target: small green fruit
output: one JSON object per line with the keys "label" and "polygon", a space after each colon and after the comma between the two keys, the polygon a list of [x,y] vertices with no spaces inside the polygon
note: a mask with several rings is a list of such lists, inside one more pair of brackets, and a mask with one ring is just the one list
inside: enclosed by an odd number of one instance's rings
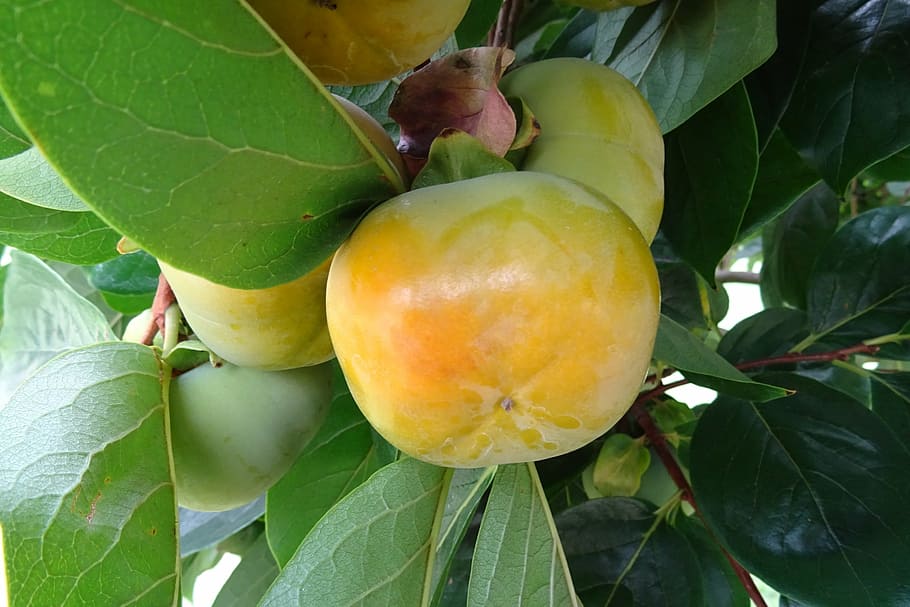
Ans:
{"label": "small green fruit", "polygon": [[170,386],[169,410],[172,448],[178,504],[188,508],[206,511],[227,510],[247,503],[268,489],[284,475],[320,427],[327,413],[332,396],[332,371],[330,363],[275,373],[226,364],[218,368],[207,364],[175,377]]}

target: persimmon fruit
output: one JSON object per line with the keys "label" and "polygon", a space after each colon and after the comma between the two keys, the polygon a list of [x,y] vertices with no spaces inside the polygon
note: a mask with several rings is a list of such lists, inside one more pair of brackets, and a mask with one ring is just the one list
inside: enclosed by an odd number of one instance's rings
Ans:
{"label": "persimmon fruit", "polygon": [[177,499],[181,506],[201,511],[220,511],[240,506],[256,498],[284,475],[321,426],[331,402],[332,365],[326,364],[285,371],[271,372],[225,364],[219,368],[206,363],[172,379],[169,391],[169,415]]}
{"label": "persimmon fruit", "polygon": [[471,0],[373,0],[366,2],[347,0],[249,0],[250,5],[323,84],[350,85],[365,84],[387,80],[423,62],[441,47],[457,27],[468,8]]}
{"label": "persimmon fruit", "polygon": [[600,191],[626,212],[639,228],[648,244],[653,240],[661,220],[664,195],[664,147],[660,128],[651,107],[631,82],[613,69],[587,60],[572,58],[556,58],[528,64],[506,74],[500,85],[504,94],[523,98],[541,126],[540,135],[530,146],[521,169],[551,173],[577,180]]}
{"label": "persimmon fruit", "polygon": [[575,450],[608,430],[632,404],[648,369],[659,317],[659,287],[654,262],[643,236],[627,216],[599,192],[558,176],[524,171],[498,174],[414,190],[389,200],[369,213],[335,255],[327,283],[328,326],[337,356],[354,399],[373,426],[395,446],[414,457],[442,466],[471,467],[536,460]]}

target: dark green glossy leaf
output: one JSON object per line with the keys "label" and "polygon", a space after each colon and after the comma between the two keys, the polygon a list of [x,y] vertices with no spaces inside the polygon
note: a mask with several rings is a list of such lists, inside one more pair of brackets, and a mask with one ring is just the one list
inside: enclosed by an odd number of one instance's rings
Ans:
{"label": "dark green glossy leaf", "polygon": [[77,224],[81,217],[80,213],[59,211],[27,203],[0,193],[0,232],[31,234],[39,233],[43,234],[68,230]]}
{"label": "dark green glossy leaf", "polygon": [[759,165],[754,188],[740,228],[740,235],[744,236],[752,233],[777,217],[814,185],[821,181],[819,176],[804,162],[779,130],[775,130],[768,144],[763,150],[759,159]]}
{"label": "dark green glossy leaf", "polygon": [[799,74],[780,125],[794,146],[837,192],[843,192],[852,178],[865,168],[907,147],[910,142],[910,81],[905,76],[910,70],[910,53],[906,52],[907,41],[910,37],[910,4],[888,0],[827,0],[818,3],[805,30],[791,32],[791,39],[782,39],[781,46],[803,49]]}
{"label": "dark green glossy leaf", "polygon": [[872,410],[878,414],[905,445],[910,446],[910,373],[870,373],[871,383],[871,402]]}
{"label": "dark green glossy leaf", "polygon": [[86,272],[92,285],[100,291],[125,295],[134,294],[145,294],[156,290],[160,271],[156,259],[143,251],[138,251],[123,255],[105,263],[86,268]]}
{"label": "dark green glossy leaf", "polygon": [[687,330],[667,317],[661,316],[653,357],[675,368],[694,383],[714,389],[720,392],[758,400],[769,400],[785,395],[786,391],[775,386],[755,382],[739,371],[718,354],[710,349]]}
{"label": "dark green glossy leaf", "polygon": [[898,181],[903,182],[910,181],[910,147],[903,150],[868,168],[864,174],[883,182],[894,181]]}
{"label": "dark green glossy leaf", "polygon": [[661,231],[657,235],[650,247],[657,267],[661,289],[661,312],[688,329],[711,330],[726,315],[729,305],[729,300],[726,290],[722,288],[713,288],[687,264],[675,254]]}
{"label": "dark green glossy leaf", "polygon": [[666,201],[661,227],[678,254],[701,274],[711,285],[715,284],[714,272],[718,263],[736,240],[745,210],[749,202],[758,167],[758,156],[753,119],[744,86],[739,84],[695,115],[666,139]]}
{"label": "dark green glossy leaf", "polygon": [[472,469],[456,469],[453,473],[436,543],[436,556],[434,560],[431,584],[433,595],[430,605],[439,605],[445,593],[450,570],[480,503],[495,476],[496,467]]}
{"label": "dark green glossy leaf", "polygon": [[78,213],[78,220],[70,229],[48,233],[20,233],[0,232],[0,242],[47,259],[79,265],[85,265],[99,263],[112,259],[118,255],[116,247],[121,236],[93,213],[89,212]]}
{"label": "dark green glossy leaf", "polygon": [[496,173],[515,171],[515,167],[508,161],[492,152],[478,139],[464,132],[452,130],[444,133],[434,139],[431,145],[427,163],[415,177],[412,184],[413,189],[454,182]]}
{"label": "dark green glossy leaf", "polygon": [[42,207],[63,211],[88,211],[89,209],[72,191],[64,182],[61,177],[48,163],[37,147],[32,147],[22,153],[0,160],[0,191],[20,200]]}
{"label": "dark green glossy leaf", "polygon": [[684,516],[677,516],[675,526],[685,537],[696,556],[696,560],[701,573],[700,577],[703,587],[705,607],[747,607],[751,605],[748,594],[724,554],[702,524],[696,519]]}
{"label": "dark green glossy leaf", "polygon": [[334,396],[328,418],[290,470],[269,490],[267,504],[267,531],[270,545],[281,567],[288,563],[300,544],[313,527],[326,512],[383,466],[393,461],[375,443],[371,429],[349,392],[337,364],[333,363],[335,368],[334,383]]}
{"label": "dark green glossy leaf", "polygon": [[543,489],[533,463],[500,466],[493,483],[475,547],[468,590],[467,607],[484,607],[490,605],[520,605],[532,607],[578,606],[565,557],[548,508]]}
{"label": "dark green glossy leaf", "polygon": [[0,97],[0,159],[15,155],[28,149],[31,145],[31,143],[18,125]]}
{"label": "dark green glossy leaf", "polygon": [[616,497],[592,500],[563,512],[555,518],[579,597],[587,605],[603,605],[607,607],[621,605],[671,605],[675,607],[704,606],[702,581],[695,556],[685,537],[656,516],[653,507],[637,499]]}
{"label": "dark green glossy leaf", "polygon": [[701,417],[691,444],[691,474],[694,489],[705,519],[741,563],[781,592],[813,605],[840,606],[903,605],[910,602],[910,522],[904,507],[910,497],[910,479],[905,472],[910,464],[910,453],[878,416],[850,398],[809,379],[791,376],[786,385],[799,391],[788,399],[758,404],[723,397],[708,407]]}
{"label": "dark green glossy leaf", "polygon": [[598,16],[592,59],[616,69],[635,83],[653,108],[663,131],[668,132],[683,124],[697,112],[720,96],[766,60],[776,48],[774,0],[728,0],[724,2],[712,2],[708,0],[664,0],[635,10],[607,11]]}
{"label": "dark green glossy leaf", "polygon": [[366,209],[402,189],[388,162],[352,128],[352,121],[243,4],[227,0],[198,4],[171,0],[131,6],[95,1],[88,5],[76,0],[44,4],[5,0],[0,5],[0,86],[7,102],[54,167],[78,195],[104,219],[151,254],[183,269],[234,287],[266,287],[296,278],[326,258],[343,240]]}
{"label": "dark green glossy leaf", "polygon": [[[871,408],[871,390],[869,373],[859,367],[854,366],[848,363],[840,364],[827,363],[806,363],[798,365],[793,372],[801,376],[815,380],[837,391],[854,400],[867,408]],[[774,377],[770,372],[763,377]],[[779,366],[774,368],[784,370]]]}
{"label": "dark green glossy leaf", "polygon": [[804,194],[779,218],[763,231],[763,263],[761,271],[761,284],[762,298],[766,306],[788,305],[801,309],[806,309],[807,285],[812,268],[822,249],[838,227],[840,201],[833,191],[824,183],[819,183]]}
{"label": "dark green glossy leaf", "polygon": [[31,255],[18,251],[12,251],[3,294],[5,315],[0,335],[0,403],[6,402],[6,398],[19,383],[53,357],[68,349],[116,339],[105,318],[97,308],[77,293],[55,272],[40,260]]}
{"label": "dark green glossy leaf", "polygon": [[166,422],[158,360],[151,349],[137,344],[105,343],[71,351],[58,356],[22,384],[0,414],[0,522],[3,526],[11,606],[108,604],[158,607],[176,604],[178,564],[174,491],[167,452]]}
{"label": "dark green glossy leaf", "polygon": [[585,57],[590,53],[595,41],[596,31],[596,13],[584,10],[579,10],[570,17],[566,23],[558,25],[558,33],[548,45],[542,58],[561,57]]}
{"label": "dark green glossy leaf", "polygon": [[502,4],[502,0],[471,0],[468,10],[456,29],[455,36],[460,49],[485,45],[487,34],[495,23],[500,8]]}
{"label": "dark green glossy leaf", "polygon": [[428,573],[432,551],[432,535],[442,513],[450,472],[408,457],[383,468],[338,503],[316,524],[260,603],[261,607],[284,607],[330,605],[339,607],[370,604],[389,605],[420,605],[423,598],[429,596]]}
{"label": "dark green glossy leaf", "polygon": [[261,533],[258,538],[243,554],[241,562],[234,570],[218,594],[212,607],[245,607],[256,605],[266,592],[279,573],[279,568],[269,548],[265,533]]}
{"label": "dark green glossy leaf", "polygon": [[181,556],[185,557],[216,544],[245,528],[265,513],[265,500],[263,495],[248,504],[232,510],[217,512],[201,512],[180,508],[178,512]]}
{"label": "dark green glossy leaf", "polygon": [[829,241],[818,257],[818,261],[809,279],[808,312],[812,329],[815,334],[824,334],[890,303],[898,304],[897,309],[891,309],[885,317],[881,335],[897,331],[910,318],[910,282],[907,271],[910,266],[910,207],[882,207],[862,214],[841,227]]}

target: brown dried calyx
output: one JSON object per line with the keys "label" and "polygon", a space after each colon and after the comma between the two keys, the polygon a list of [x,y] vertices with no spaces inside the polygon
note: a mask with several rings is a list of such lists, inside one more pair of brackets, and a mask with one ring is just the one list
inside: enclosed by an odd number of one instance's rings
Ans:
{"label": "brown dried calyx", "polygon": [[404,80],[397,91],[389,109],[389,116],[399,124],[401,134],[398,146],[412,175],[416,174],[425,163],[432,141],[445,129],[457,129],[471,134],[497,155],[504,156],[511,146],[516,134],[516,120],[512,109],[499,89],[498,84],[506,68],[514,61],[515,55],[510,49],[495,47],[478,47],[463,50],[433,61]]}

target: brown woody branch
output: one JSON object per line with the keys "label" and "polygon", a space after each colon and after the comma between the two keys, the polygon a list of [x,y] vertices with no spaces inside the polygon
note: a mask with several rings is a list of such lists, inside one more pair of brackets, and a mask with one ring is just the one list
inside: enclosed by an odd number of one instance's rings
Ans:
{"label": "brown woody branch", "polygon": [[487,39],[488,46],[497,46],[501,47],[512,48],[514,41],[514,33],[524,7],[524,0],[504,0],[498,14],[497,20],[488,34]]}

